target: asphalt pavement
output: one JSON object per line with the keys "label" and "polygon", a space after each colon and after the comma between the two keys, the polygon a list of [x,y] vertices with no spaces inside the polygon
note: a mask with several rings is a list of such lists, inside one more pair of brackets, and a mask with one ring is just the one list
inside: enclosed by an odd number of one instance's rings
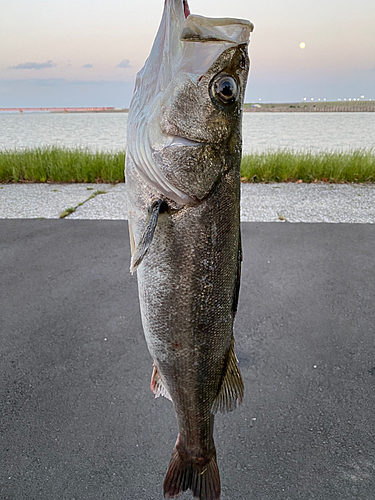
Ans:
{"label": "asphalt pavement", "polygon": [[[162,484],[178,431],[171,403],[163,398],[155,399],[149,388],[152,366],[143,335],[137,295],[136,277],[129,274],[130,257],[127,224],[124,220],[66,220],[0,220],[0,500],[162,500]],[[236,349],[245,385],[245,398],[241,409],[215,419],[215,439],[222,484],[222,500],[350,500],[375,500],[375,307],[375,224],[301,224],[248,222],[242,224],[244,259],[239,309],[235,327]]]}

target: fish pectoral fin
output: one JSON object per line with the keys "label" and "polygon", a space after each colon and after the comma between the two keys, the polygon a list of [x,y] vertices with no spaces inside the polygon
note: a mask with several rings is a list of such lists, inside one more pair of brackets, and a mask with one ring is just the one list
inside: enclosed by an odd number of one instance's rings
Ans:
{"label": "fish pectoral fin", "polygon": [[133,231],[131,221],[130,223],[130,219],[128,222],[129,234],[130,243],[131,251],[131,255],[133,256],[135,252],[135,240]]}
{"label": "fish pectoral fin", "polygon": [[172,401],[172,399],[164,385],[164,384],[156,367],[154,363],[153,373],[152,374],[150,387],[152,391],[155,395],[155,398],[157,398],[161,395]]}
{"label": "fish pectoral fin", "polygon": [[146,226],[138,244],[137,244],[132,253],[132,256],[130,270],[132,274],[142,262],[150,247],[152,242],[160,213],[164,211],[166,204],[161,198],[153,203],[149,210],[149,214],[147,219]]}
{"label": "fish pectoral fin", "polygon": [[226,370],[219,393],[214,402],[211,411],[214,415],[218,412],[225,413],[233,410],[242,403],[244,392],[244,386],[238,365],[238,361],[234,349],[234,339],[233,339],[229,352],[226,368]]}

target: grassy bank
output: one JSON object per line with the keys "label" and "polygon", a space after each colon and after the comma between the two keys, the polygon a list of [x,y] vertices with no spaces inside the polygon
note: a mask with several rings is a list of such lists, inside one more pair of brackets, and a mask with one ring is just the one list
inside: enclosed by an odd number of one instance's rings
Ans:
{"label": "grassy bank", "polygon": [[92,152],[86,149],[72,149],[60,147],[50,147],[48,148],[36,148],[21,150],[0,151],[0,182],[18,182],[22,181],[43,182],[118,182],[124,181],[124,174],[125,152]]}
{"label": "grassy bank", "polygon": [[[125,152],[93,152],[83,149],[73,149],[52,147],[22,150],[0,151],[0,182],[105,182],[112,183],[124,181],[124,172]],[[298,181],[309,182],[319,181],[334,182],[375,182],[375,150],[366,150],[362,149],[349,152],[323,152],[319,153],[284,151],[270,151],[245,155],[242,160],[241,169],[242,180],[246,182],[294,182]]]}
{"label": "grassy bank", "polygon": [[349,152],[322,152],[318,153],[285,151],[270,151],[243,156],[241,167],[242,180],[246,182],[312,182],[319,181],[336,183],[345,182],[375,182],[375,150],[368,150],[362,149]]}

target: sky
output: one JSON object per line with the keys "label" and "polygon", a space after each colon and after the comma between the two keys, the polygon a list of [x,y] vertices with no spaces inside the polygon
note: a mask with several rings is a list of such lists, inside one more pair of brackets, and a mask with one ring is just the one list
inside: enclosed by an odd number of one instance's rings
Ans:
{"label": "sky", "polygon": [[[149,54],[161,18],[164,0],[0,0],[0,107],[111,106],[122,108],[129,106],[134,86],[135,77]],[[248,19],[255,25],[249,48],[251,67],[245,102],[298,102],[305,98],[333,100],[355,98],[375,99],[375,5],[374,0],[268,0],[189,0],[190,12],[210,17],[234,17]],[[301,41],[305,43],[305,48],[300,48]]]}

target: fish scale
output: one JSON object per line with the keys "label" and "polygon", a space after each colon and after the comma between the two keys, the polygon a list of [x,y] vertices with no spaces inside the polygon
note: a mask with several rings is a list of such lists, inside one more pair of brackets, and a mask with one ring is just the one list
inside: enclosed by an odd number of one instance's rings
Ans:
{"label": "fish scale", "polygon": [[129,227],[132,251],[131,269],[137,276],[143,329],[153,364],[151,387],[156,396],[163,395],[171,400],[176,414],[179,432],[164,483],[165,498],[174,498],[189,488],[199,500],[218,500],[220,496],[220,480],[213,437],[214,413],[233,410],[243,399],[243,385],[234,350],[233,324],[237,306],[241,263],[240,222],[240,180],[242,107],[249,66],[247,47],[252,26],[248,21],[233,19],[212,19],[191,15],[186,0],[166,0],[162,21],[149,58],[138,76],[128,120],[128,150],[125,173],[129,212]]}

